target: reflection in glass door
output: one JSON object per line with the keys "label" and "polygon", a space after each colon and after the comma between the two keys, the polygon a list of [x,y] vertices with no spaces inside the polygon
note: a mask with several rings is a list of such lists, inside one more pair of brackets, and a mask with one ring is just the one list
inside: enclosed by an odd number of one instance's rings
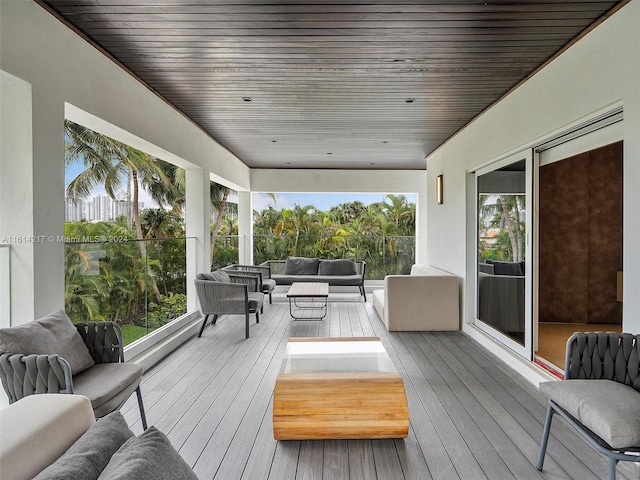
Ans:
{"label": "reflection in glass door", "polygon": [[529,220],[528,203],[530,184],[530,154],[522,154],[481,170],[476,173],[477,211],[477,268],[476,325],[525,357],[531,359],[531,347],[530,278]]}

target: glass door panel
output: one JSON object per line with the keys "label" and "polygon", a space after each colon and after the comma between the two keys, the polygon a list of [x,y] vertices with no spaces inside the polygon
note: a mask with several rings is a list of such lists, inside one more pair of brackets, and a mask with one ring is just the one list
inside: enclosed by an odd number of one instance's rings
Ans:
{"label": "glass door panel", "polygon": [[476,223],[477,227],[476,325],[525,357],[531,359],[531,291],[530,287],[531,270],[529,266],[530,250],[528,239],[530,230],[529,223],[531,216],[528,211],[531,167],[530,153],[517,155],[476,173],[477,210]]}

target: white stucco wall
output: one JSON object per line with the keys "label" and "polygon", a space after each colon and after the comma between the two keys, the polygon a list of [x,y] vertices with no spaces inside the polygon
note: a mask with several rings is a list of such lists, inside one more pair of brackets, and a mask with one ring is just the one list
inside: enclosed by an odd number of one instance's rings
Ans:
{"label": "white stucco wall", "polygon": [[[535,145],[541,140],[594,113],[621,102],[624,108],[624,322],[623,331],[640,333],[640,263],[640,93],[640,4],[640,0],[633,0],[513,92],[456,135],[427,158],[428,185],[433,184],[436,175],[443,174],[445,183],[445,204],[440,206],[428,198],[429,228],[427,234],[428,262],[465,278],[467,274],[468,252],[466,190],[466,173],[482,164]],[[474,286],[471,277],[465,284],[465,288]]]}

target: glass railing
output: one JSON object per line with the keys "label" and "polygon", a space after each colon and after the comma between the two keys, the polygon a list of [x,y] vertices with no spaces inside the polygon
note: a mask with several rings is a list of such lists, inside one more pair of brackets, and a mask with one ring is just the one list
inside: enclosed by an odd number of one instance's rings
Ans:
{"label": "glass railing", "polygon": [[317,236],[284,236],[254,235],[254,263],[258,264],[267,260],[280,260],[292,256],[314,257],[326,259],[349,258],[366,261],[366,280],[382,280],[386,275],[397,274],[409,274],[412,266],[415,262],[416,236],[378,236],[356,235],[341,236],[337,235],[321,237]]}
{"label": "glass railing", "polygon": [[9,244],[0,244],[0,328],[5,328],[11,326],[11,301],[10,278],[10,263],[11,249]]}
{"label": "glass railing", "polygon": [[121,326],[125,345],[130,344],[176,319],[187,312],[186,279],[186,252],[188,239],[184,238],[169,239],[127,240],[108,242],[92,242],[88,243],[70,242],[65,243],[65,309],[72,321],[114,321]]}
{"label": "glass railing", "polygon": [[241,237],[237,235],[219,235],[211,238],[212,253],[211,262],[212,271],[233,264],[239,263],[239,250],[241,247]]}

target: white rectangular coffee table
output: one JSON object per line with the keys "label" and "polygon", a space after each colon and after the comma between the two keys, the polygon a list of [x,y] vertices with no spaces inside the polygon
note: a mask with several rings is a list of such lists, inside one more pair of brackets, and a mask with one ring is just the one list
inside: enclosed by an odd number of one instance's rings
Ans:
{"label": "white rectangular coffee table", "polygon": [[382,438],[405,438],[408,434],[409,423],[407,398],[402,378],[395,369],[378,337],[341,337],[337,338],[289,338],[275,386],[273,405],[273,426],[274,438],[278,440]]}
{"label": "white rectangular coffee table", "polygon": [[[290,312],[291,317],[295,320],[321,320],[327,315],[327,308],[329,288],[329,283],[311,282],[294,282],[291,286],[287,294],[289,302]],[[317,316],[312,314],[317,311]],[[304,315],[309,311],[309,315]]]}

